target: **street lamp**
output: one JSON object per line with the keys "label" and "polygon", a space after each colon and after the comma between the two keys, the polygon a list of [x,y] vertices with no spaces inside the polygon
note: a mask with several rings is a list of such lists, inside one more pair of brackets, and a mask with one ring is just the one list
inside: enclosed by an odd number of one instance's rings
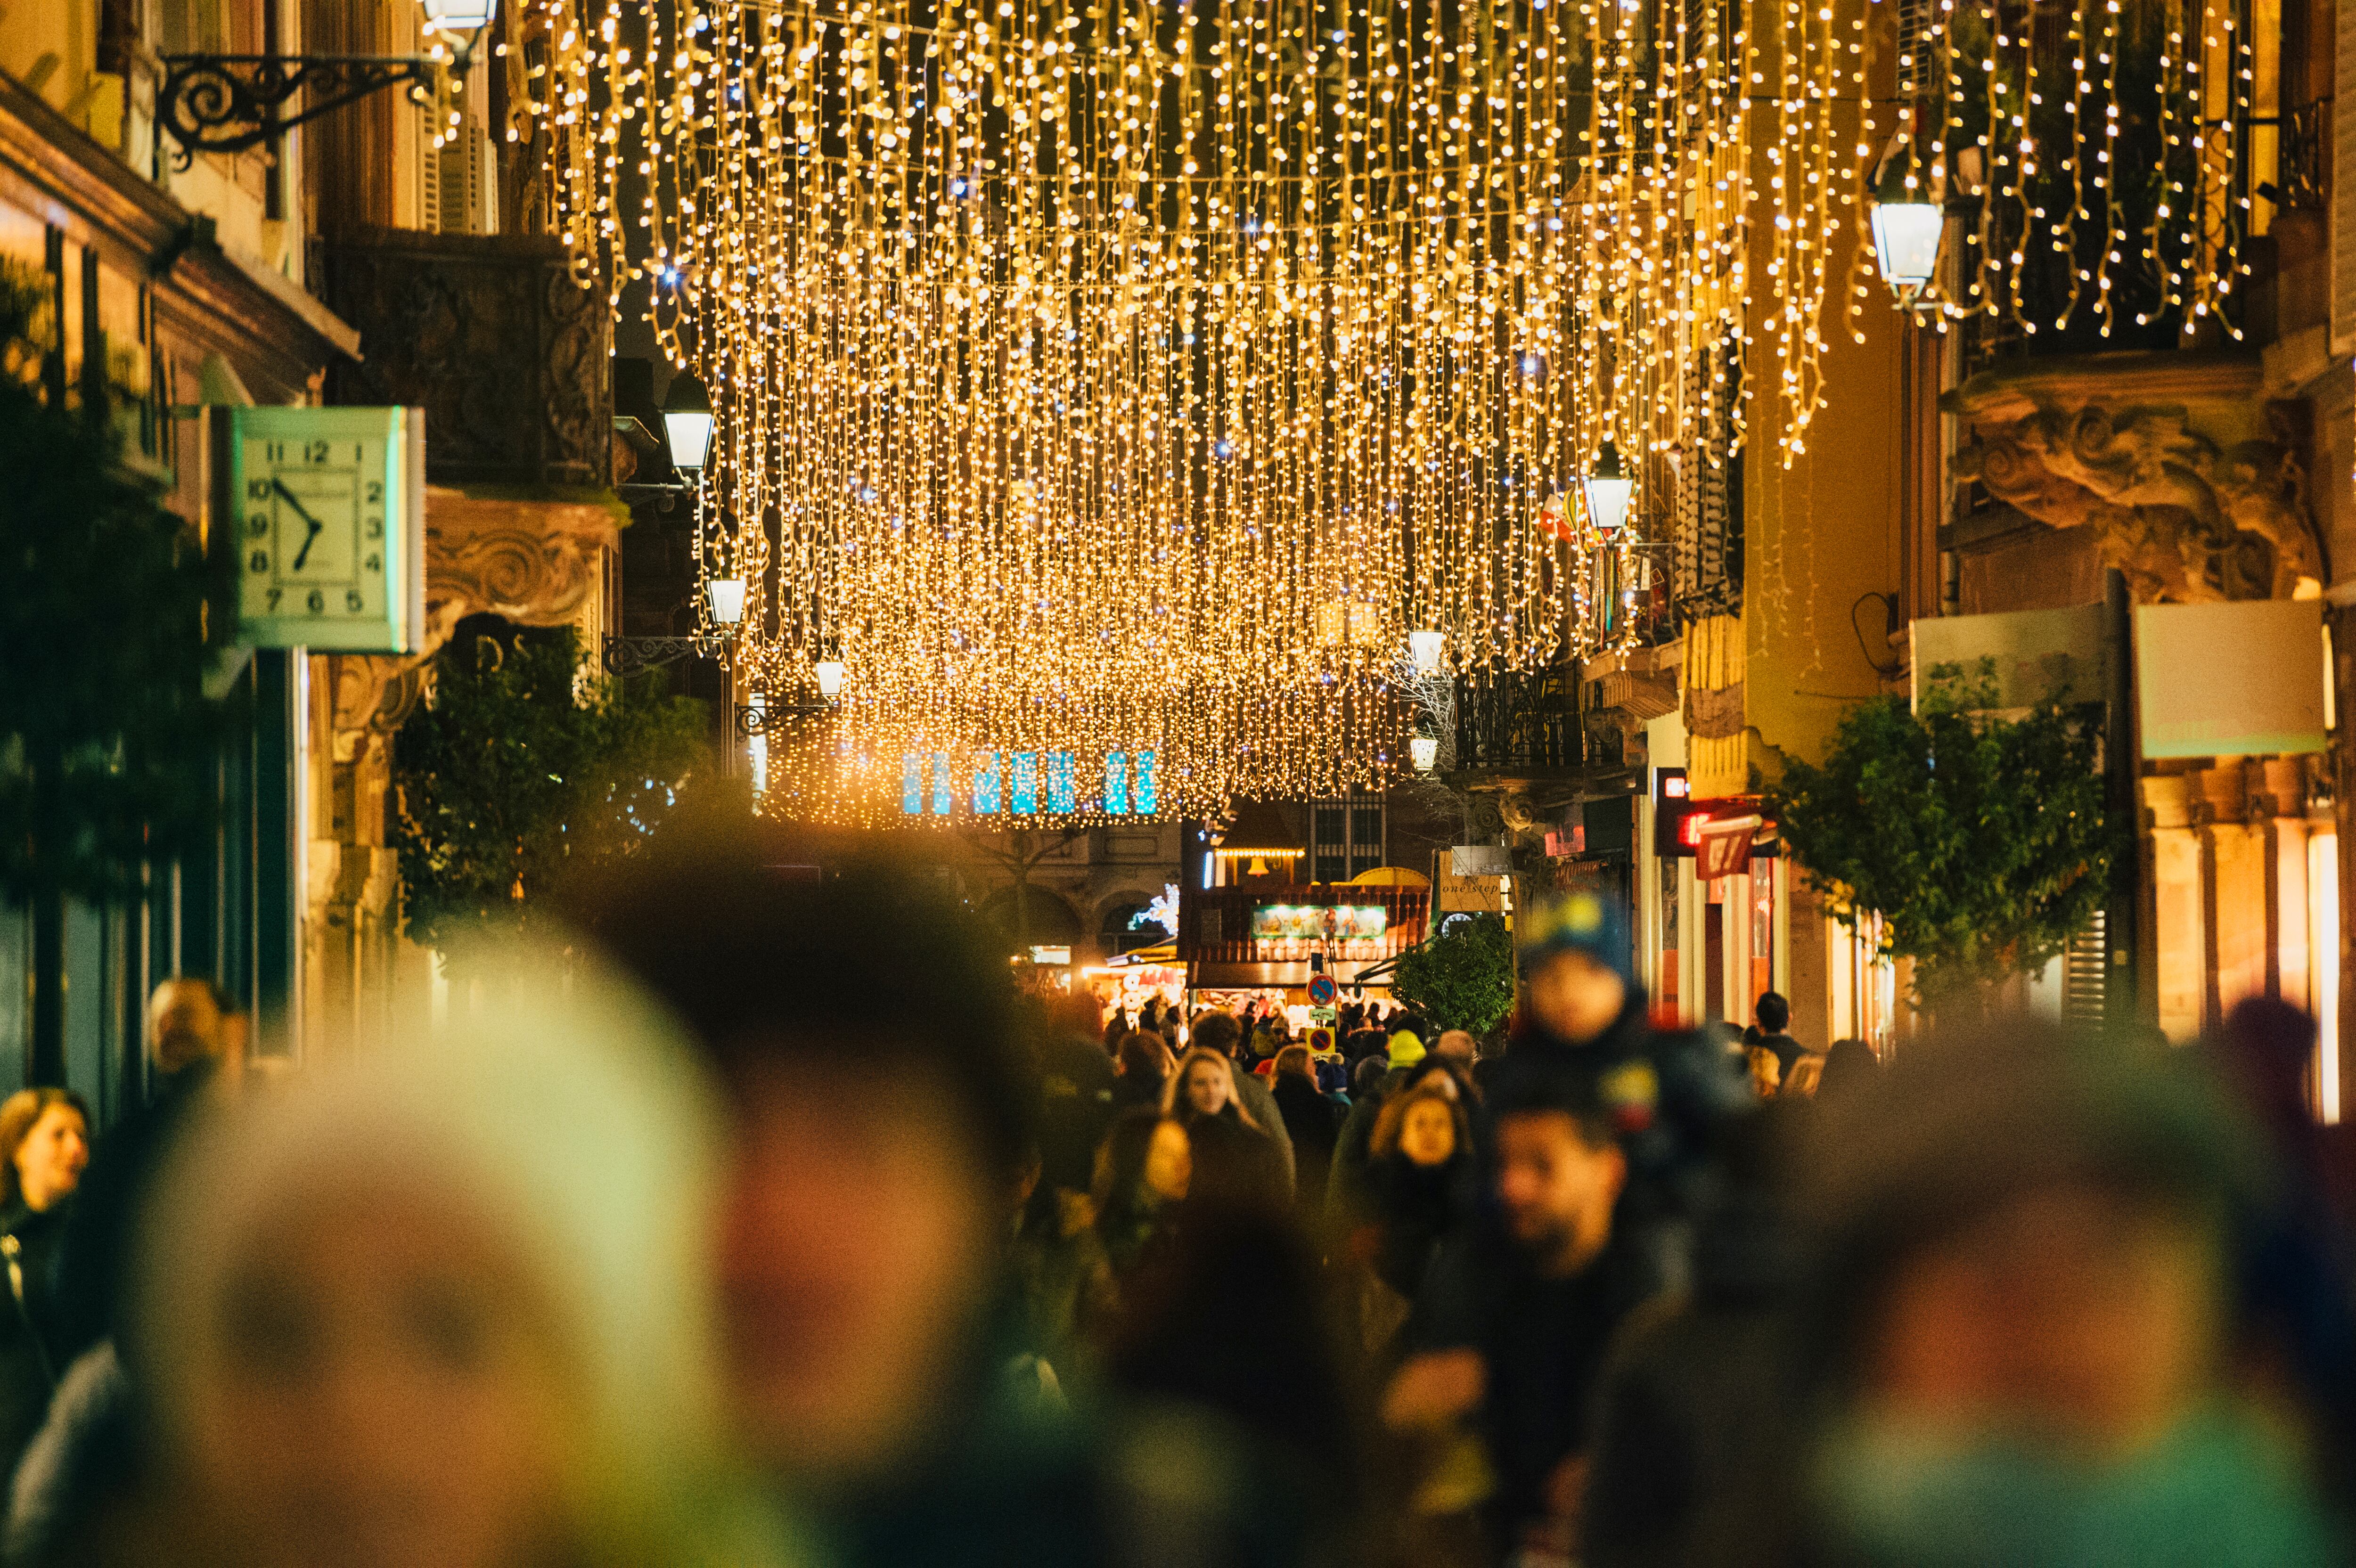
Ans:
{"label": "street lamp", "polygon": [[1410,631],[1408,638],[1413,666],[1418,676],[1429,677],[1438,674],[1440,668],[1444,645],[1444,635],[1440,631],[1432,629],[1417,629]]}
{"label": "street lamp", "polygon": [[820,659],[814,666],[818,688],[821,698],[830,701],[839,697],[843,677],[844,667],[841,659]]}
{"label": "street lamp", "polygon": [[707,602],[713,621],[722,626],[734,627],[742,622],[747,590],[746,581],[740,577],[708,579],[706,584]]}
{"label": "street lamp", "polygon": [[674,466],[684,471],[700,471],[706,463],[713,425],[713,413],[706,386],[692,371],[683,370],[670,381],[662,411]]}
{"label": "street lamp", "polygon": [[1615,444],[1607,437],[1599,447],[1594,469],[1582,479],[1590,518],[1600,536],[1608,540],[1615,537],[1624,526],[1634,486],[1633,478],[1626,473]]}
{"label": "street lamp", "polygon": [[1419,734],[1410,739],[1411,762],[1416,772],[1427,773],[1432,772],[1436,765],[1439,741],[1436,736]]}
{"label": "street lamp", "polygon": [[420,0],[429,30],[445,34],[466,33],[477,34],[490,25],[496,15],[498,0]]}
{"label": "street lamp", "polygon": [[1911,308],[1935,274],[1945,217],[1942,205],[1925,200],[1875,201],[1870,217],[1879,272],[1896,295],[1901,306]]}

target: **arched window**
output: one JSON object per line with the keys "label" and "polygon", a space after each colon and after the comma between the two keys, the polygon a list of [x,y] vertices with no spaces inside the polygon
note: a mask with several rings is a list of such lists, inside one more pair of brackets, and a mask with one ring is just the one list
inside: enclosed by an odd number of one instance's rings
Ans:
{"label": "arched window", "polygon": [[1168,939],[1168,933],[1161,924],[1145,918],[1149,904],[1144,901],[1123,901],[1108,906],[1099,923],[1098,939],[1103,952],[1108,956],[1140,948],[1151,946]]}

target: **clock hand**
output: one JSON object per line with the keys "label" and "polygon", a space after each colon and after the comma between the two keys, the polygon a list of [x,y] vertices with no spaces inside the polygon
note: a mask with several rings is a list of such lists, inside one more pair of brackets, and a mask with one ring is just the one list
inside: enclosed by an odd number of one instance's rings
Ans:
{"label": "clock hand", "polygon": [[324,525],[310,514],[296,496],[284,485],[283,481],[273,477],[272,483],[274,489],[298,514],[306,523],[309,530],[305,542],[293,563],[293,570],[299,571],[305,565],[309,550],[323,529]]}
{"label": "clock hand", "polygon": [[297,496],[284,486],[282,480],[273,477],[272,484],[274,490],[315,529],[322,526],[303,505]]}

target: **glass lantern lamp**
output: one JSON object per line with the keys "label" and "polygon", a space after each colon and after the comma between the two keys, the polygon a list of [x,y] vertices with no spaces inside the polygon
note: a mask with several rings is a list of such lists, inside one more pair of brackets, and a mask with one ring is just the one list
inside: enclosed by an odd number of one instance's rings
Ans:
{"label": "glass lantern lamp", "polygon": [[662,415],[674,467],[690,472],[699,471],[706,464],[713,427],[713,412],[706,385],[691,371],[683,371],[672,379],[666,395]]}
{"label": "glass lantern lamp", "polygon": [[1625,525],[1634,486],[1633,477],[1628,474],[1614,443],[1607,438],[1600,444],[1593,469],[1584,477],[1583,484],[1590,519],[1599,535],[1607,541],[1615,539]]}
{"label": "glass lantern lamp", "polygon": [[1871,225],[1878,269],[1903,306],[1912,306],[1935,275],[1946,217],[1940,204],[1924,200],[1876,201],[1871,210]]}
{"label": "glass lantern lamp", "polygon": [[1440,673],[1444,647],[1444,635],[1435,629],[1416,629],[1409,632],[1408,642],[1413,667],[1418,676],[1428,677]]}
{"label": "glass lantern lamp", "polygon": [[741,577],[710,578],[705,584],[707,602],[713,622],[721,626],[733,628],[742,622],[747,592],[747,581]]}

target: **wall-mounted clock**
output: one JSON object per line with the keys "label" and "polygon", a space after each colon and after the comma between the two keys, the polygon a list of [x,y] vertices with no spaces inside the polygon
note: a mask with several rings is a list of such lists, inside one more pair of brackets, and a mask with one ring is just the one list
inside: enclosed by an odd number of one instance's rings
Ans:
{"label": "wall-mounted clock", "polygon": [[241,640],[252,645],[359,653],[415,652],[423,630],[423,410],[413,408],[243,407],[234,410],[222,513],[231,520],[239,566]]}

